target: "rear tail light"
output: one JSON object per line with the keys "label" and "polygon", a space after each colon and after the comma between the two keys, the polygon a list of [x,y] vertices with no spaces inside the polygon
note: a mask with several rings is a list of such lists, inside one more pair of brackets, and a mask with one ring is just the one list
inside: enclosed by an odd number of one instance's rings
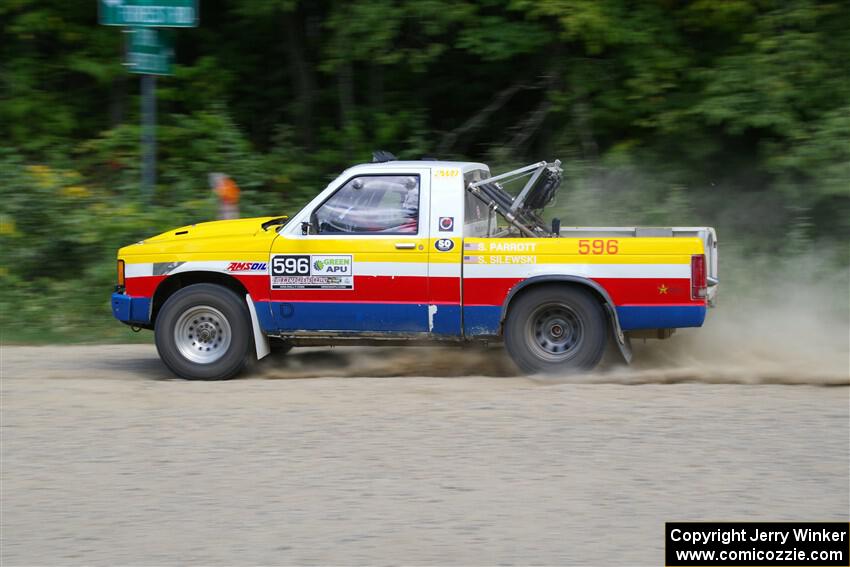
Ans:
{"label": "rear tail light", "polygon": [[706,297],[707,293],[707,281],[706,260],[705,255],[693,255],[691,259],[691,299],[702,299]]}
{"label": "rear tail light", "polygon": [[125,262],[122,260],[118,260],[117,265],[117,282],[118,286],[125,286]]}

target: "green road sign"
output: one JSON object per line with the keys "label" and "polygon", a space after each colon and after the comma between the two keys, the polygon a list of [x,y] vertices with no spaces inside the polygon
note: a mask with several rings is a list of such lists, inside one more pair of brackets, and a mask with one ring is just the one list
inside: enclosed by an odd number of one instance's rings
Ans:
{"label": "green road sign", "polygon": [[105,25],[128,26],[175,27],[196,27],[198,23],[198,0],[98,0],[99,14],[99,23]]}
{"label": "green road sign", "polygon": [[172,75],[172,65],[174,53],[174,31],[149,28],[137,27],[127,30],[126,64],[131,73],[163,75]]}

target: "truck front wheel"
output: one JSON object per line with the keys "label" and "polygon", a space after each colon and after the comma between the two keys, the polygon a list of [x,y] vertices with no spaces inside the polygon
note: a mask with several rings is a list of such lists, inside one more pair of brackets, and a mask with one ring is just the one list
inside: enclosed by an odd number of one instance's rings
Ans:
{"label": "truck front wheel", "polygon": [[179,290],[166,301],[158,314],[155,325],[155,342],[161,358],[168,368],[180,377],[197,380],[219,380],[231,378],[241,370],[247,358],[251,340],[250,316],[245,303],[235,293],[221,286],[209,284],[194,284]]}
{"label": "truck front wheel", "polygon": [[593,369],[600,362],[606,346],[607,324],[603,307],[589,291],[576,287],[547,285],[525,292],[511,304],[505,324],[504,336],[506,349],[519,368],[525,373],[549,373],[570,372]]}

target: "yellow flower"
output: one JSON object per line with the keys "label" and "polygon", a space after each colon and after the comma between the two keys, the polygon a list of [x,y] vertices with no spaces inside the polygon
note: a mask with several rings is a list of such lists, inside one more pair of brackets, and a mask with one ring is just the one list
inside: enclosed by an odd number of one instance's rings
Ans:
{"label": "yellow flower", "polygon": [[0,221],[0,235],[13,235],[16,233],[16,229],[15,224],[13,220],[7,220],[3,219],[5,220]]}
{"label": "yellow flower", "polygon": [[82,198],[90,196],[91,192],[87,188],[79,186],[70,186],[62,189],[62,193],[66,196],[72,198]]}
{"label": "yellow flower", "polygon": [[36,181],[41,188],[49,188],[56,185],[56,175],[48,166],[39,164],[27,166],[27,170],[34,176]]}

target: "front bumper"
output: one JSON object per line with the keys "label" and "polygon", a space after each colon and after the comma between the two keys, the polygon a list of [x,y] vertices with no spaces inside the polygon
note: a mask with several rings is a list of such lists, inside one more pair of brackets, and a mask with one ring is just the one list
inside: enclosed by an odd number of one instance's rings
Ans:
{"label": "front bumper", "polygon": [[151,302],[150,298],[144,297],[132,297],[125,294],[116,292],[112,294],[111,299],[112,311],[115,318],[125,323],[133,324],[148,325],[150,322],[151,308]]}

